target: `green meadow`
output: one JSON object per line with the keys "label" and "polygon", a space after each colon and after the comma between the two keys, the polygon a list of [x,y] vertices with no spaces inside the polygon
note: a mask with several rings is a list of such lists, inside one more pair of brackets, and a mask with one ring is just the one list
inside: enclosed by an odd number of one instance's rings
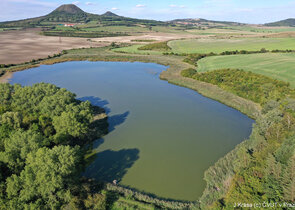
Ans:
{"label": "green meadow", "polygon": [[113,49],[114,52],[126,53],[135,54],[152,55],[160,55],[163,53],[159,51],[145,50],[138,50],[140,49],[137,49],[146,45],[132,45],[130,46],[118,48]]}
{"label": "green meadow", "polygon": [[295,53],[265,53],[263,54],[255,54],[237,55],[217,56],[207,57],[198,61],[198,72],[204,72],[219,69],[229,68],[236,69],[242,69],[247,71],[251,71],[255,73],[261,74],[280,80],[284,81],[289,82],[292,87],[295,87]]}
{"label": "green meadow", "polygon": [[295,31],[295,28],[293,27],[253,27],[249,26],[245,25],[247,26],[234,26],[224,27],[224,29],[233,30],[242,31],[246,31],[260,33],[275,33],[286,32]]}
{"label": "green meadow", "polygon": [[173,52],[178,53],[211,53],[209,52],[220,53],[226,51],[244,50],[251,51],[255,51],[264,48],[268,50],[275,50],[277,49],[282,50],[291,49],[295,49],[295,38],[240,38],[218,39],[207,39],[196,39],[178,40],[169,42],[168,44],[172,49]]}

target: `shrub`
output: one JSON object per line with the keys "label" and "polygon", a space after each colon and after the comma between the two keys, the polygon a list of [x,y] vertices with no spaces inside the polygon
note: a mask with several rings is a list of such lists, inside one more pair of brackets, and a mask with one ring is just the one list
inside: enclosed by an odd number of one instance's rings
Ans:
{"label": "shrub", "polygon": [[193,77],[193,74],[194,76],[197,72],[198,71],[192,68],[190,68],[188,69],[182,70],[181,75],[184,77]]}

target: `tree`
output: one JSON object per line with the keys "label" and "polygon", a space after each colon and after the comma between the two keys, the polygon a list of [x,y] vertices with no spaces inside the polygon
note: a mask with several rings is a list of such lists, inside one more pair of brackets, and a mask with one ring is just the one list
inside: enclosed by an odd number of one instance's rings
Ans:
{"label": "tree", "polygon": [[14,128],[15,129],[17,129],[21,127],[22,119],[22,117],[20,113],[18,112],[6,112],[1,116],[0,117],[0,123],[2,124],[6,124]]}
{"label": "tree", "polygon": [[87,199],[84,202],[85,207],[89,209],[96,210],[105,210],[106,208],[106,196],[103,194],[97,194],[99,193],[93,195],[89,195]]}
{"label": "tree", "polygon": [[26,162],[26,166],[19,176],[13,175],[7,179],[7,189],[6,191],[10,202],[17,200],[18,204],[22,202],[23,206],[32,205],[37,205],[41,208],[57,209],[68,202],[71,198],[71,187],[77,183],[77,178],[79,177],[80,165],[82,158],[80,154],[79,147],[72,148],[69,146],[57,146],[52,149],[46,148],[40,148],[37,152],[29,154]]}
{"label": "tree", "polygon": [[294,202],[295,200],[295,156],[292,156],[288,163],[287,167],[286,167],[283,179],[283,184],[284,200]]}
{"label": "tree", "polygon": [[23,168],[25,164],[25,159],[27,158],[28,154],[32,152],[36,152],[40,147],[44,146],[46,142],[44,138],[41,134],[31,130],[26,131],[20,130],[18,130],[11,134],[10,137],[5,139],[4,142],[4,151],[0,153],[0,161],[6,163],[9,168],[15,173],[20,173],[20,172]]}
{"label": "tree", "polygon": [[88,102],[82,102],[81,104],[77,105],[71,104],[67,106],[65,111],[59,116],[55,116],[53,119],[53,125],[57,133],[57,136],[63,135],[67,136],[69,135],[76,138],[80,138],[84,136],[89,130],[89,126],[93,116],[90,103]]}

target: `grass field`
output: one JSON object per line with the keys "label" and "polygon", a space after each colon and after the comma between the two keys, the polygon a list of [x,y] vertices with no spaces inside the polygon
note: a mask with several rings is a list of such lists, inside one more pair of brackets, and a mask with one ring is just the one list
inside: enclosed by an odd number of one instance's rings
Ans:
{"label": "grass field", "polygon": [[281,49],[282,50],[291,49],[295,50],[295,38],[245,38],[241,39],[233,38],[231,39],[198,39],[178,40],[169,42],[168,44],[172,49],[173,52],[178,53],[208,53],[212,52],[216,53],[220,53],[225,51],[244,50],[250,51],[259,50],[262,48],[269,50]]}
{"label": "grass field", "polygon": [[133,46],[124,47],[113,49],[114,52],[121,52],[133,54],[137,54],[154,55],[160,55],[163,53],[159,51],[145,50],[139,50],[137,49],[141,47],[145,45],[131,45]]}
{"label": "grass field", "polygon": [[228,29],[218,28],[213,28],[209,29],[202,30],[198,29],[194,29],[186,30],[188,32],[193,34],[202,35],[235,35],[240,35],[244,34],[246,35],[250,34],[254,34],[256,33],[247,30],[243,31],[245,30]]}
{"label": "grass field", "polygon": [[280,80],[284,81],[289,82],[292,87],[295,87],[295,53],[267,53],[265,54],[257,54],[237,55],[217,56],[209,57],[199,60],[198,65],[198,72],[202,72],[219,69],[230,68],[236,69],[236,68],[261,74]]}
{"label": "grass field", "polygon": [[100,31],[117,32],[128,32],[133,33],[144,32],[148,32],[149,30],[149,29],[145,27],[131,26],[130,27],[126,26],[104,26],[102,27],[91,27],[82,29],[82,30],[89,31]]}
{"label": "grass field", "polygon": [[295,31],[295,27],[260,27],[242,26],[231,26],[229,27],[225,27],[225,29],[233,30],[244,31],[254,32],[261,33],[277,33],[282,32]]}

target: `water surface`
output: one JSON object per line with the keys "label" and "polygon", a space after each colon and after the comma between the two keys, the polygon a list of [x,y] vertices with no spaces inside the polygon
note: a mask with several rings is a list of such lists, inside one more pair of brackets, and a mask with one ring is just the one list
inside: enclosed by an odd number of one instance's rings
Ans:
{"label": "water surface", "polygon": [[82,100],[90,100],[92,104],[104,107],[109,115],[110,133],[94,143],[94,148],[97,152],[85,173],[88,176],[109,181],[118,180],[122,184],[166,198],[190,200],[195,200],[200,196],[205,186],[203,179],[204,171],[238,144],[249,136],[253,121],[238,111],[213,100],[204,97],[192,90],[170,84],[159,79],[160,72],[167,69],[163,65],[141,63],[105,62],[96,62],[81,61],[77,62],[70,62],[40,67],[14,73],[11,83],[19,83],[23,85],[30,85],[40,82],[52,83],[76,93],[78,98]]}

